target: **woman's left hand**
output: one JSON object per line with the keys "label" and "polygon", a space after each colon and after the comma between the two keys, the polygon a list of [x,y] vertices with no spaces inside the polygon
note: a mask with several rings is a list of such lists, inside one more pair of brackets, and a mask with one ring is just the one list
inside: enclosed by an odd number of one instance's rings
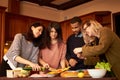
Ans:
{"label": "woman's left hand", "polygon": [[82,52],[82,48],[80,47],[78,48],[76,48],[73,50],[74,54],[77,54]]}

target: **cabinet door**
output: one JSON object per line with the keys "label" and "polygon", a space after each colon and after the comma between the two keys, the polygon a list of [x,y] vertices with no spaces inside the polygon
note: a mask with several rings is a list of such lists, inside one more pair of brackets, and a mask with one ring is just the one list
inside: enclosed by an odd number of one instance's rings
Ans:
{"label": "cabinet door", "polygon": [[111,22],[111,13],[107,15],[95,15],[95,19],[99,22],[105,27],[107,27],[111,29],[112,29]]}
{"label": "cabinet door", "polygon": [[42,23],[44,24],[42,25],[48,26],[48,24],[50,21],[40,19],[26,16],[19,15],[10,13],[6,13],[5,19],[6,25],[5,24],[6,32],[5,41],[12,41],[15,35],[15,34],[19,33],[23,33],[27,32],[28,29],[30,24],[34,22],[39,21]]}
{"label": "cabinet door", "polygon": [[71,26],[70,25],[70,21],[65,21],[61,23],[61,24],[62,29],[63,39],[66,44],[66,41],[70,34],[72,34]]}
{"label": "cabinet door", "polygon": [[93,19],[94,20],[95,19],[95,15],[93,14],[86,14],[88,15],[84,15],[80,17],[83,22],[86,20]]}
{"label": "cabinet door", "polygon": [[13,40],[15,34],[19,33],[23,33],[27,31],[28,27],[28,21],[30,20],[26,19],[28,18],[15,16],[11,15],[13,16],[7,15],[6,16],[6,39],[5,37],[6,41],[10,41]]}

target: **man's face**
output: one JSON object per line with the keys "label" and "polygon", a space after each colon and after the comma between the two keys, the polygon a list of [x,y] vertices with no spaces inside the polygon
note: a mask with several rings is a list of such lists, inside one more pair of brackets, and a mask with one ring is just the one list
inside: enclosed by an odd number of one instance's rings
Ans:
{"label": "man's face", "polygon": [[80,32],[81,26],[79,23],[80,22],[75,22],[77,23],[70,24],[73,32],[74,34],[78,34]]}

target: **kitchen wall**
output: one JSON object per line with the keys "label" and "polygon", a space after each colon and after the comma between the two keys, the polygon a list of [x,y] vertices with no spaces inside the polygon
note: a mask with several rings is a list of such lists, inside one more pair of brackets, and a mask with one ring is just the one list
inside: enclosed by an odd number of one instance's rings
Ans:
{"label": "kitchen wall", "polygon": [[[0,0],[0,6],[7,7],[8,7],[8,0]],[[7,9],[6,10],[7,12]]]}
{"label": "kitchen wall", "polygon": [[43,19],[45,19],[55,21],[59,21],[60,19],[60,11],[52,8],[41,6],[41,7],[37,4],[32,3],[28,2],[24,2],[26,1],[20,3],[22,4],[20,5],[21,7],[21,11],[20,9],[21,14],[30,16],[37,17]]}
{"label": "kitchen wall", "polygon": [[[89,13],[96,11],[111,11],[113,13],[120,12],[120,0],[95,0],[90,2],[89,2],[79,6],[63,11],[55,9],[42,6],[40,7],[39,5],[27,2],[23,1],[25,2],[21,2],[21,7],[20,14],[21,14],[25,15],[39,18],[44,19],[58,21],[62,21],[72,18],[74,16],[79,16]],[[8,7],[8,2],[7,4],[8,0],[0,0],[0,6],[3,6]]]}
{"label": "kitchen wall", "polygon": [[72,8],[68,10],[64,11],[60,13],[60,21],[64,20],[65,16],[66,17],[69,19],[76,15],[78,16],[86,14],[91,12],[98,11],[111,11],[112,13],[119,12],[120,12],[120,0],[96,0],[89,2],[82,5],[78,6],[74,8]]}

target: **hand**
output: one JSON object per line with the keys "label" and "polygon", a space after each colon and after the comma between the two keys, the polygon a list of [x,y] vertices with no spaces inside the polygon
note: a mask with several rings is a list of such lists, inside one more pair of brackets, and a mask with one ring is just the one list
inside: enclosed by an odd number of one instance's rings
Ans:
{"label": "hand", "polygon": [[32,63],[31,62],[29,66],[31,66],[33,71],[39,71],[41,68],[38,64]]}
{"label": "hand", "polygon": [[48,68],[50,67],[49,64],[45,63],[47,64],[43,64],[43,67]]}
{"label": "hand", "polygon": [[70,59],[69,62],[70,66],[74,67],[77,63],[78,62],[74,59]]}
{"label": "hand", "polygon": [[82,48],[80,47],[78,48],[76,48],[73,50],[74,54],[77,54],[82,52]]}
{"label": "hand", "polygon": [[79,53],[77,54],[76,54],[78,58],[82,59],[86,59],[87,58],[83,56],[83,55]]}

